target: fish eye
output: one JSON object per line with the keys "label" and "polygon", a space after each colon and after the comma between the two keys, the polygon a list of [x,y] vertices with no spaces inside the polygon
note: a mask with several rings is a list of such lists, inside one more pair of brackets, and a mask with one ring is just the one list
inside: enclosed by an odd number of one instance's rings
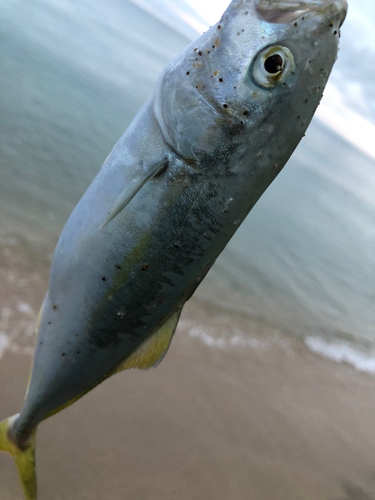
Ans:
{"label": "fish eye", "polygon": [[255,61],[252,67],[252,75],[256,83],[261,86],[267,88],[271,88],[284,82],[293,71],[295,67],[293,55],[288,48],[281,46],[272,46],[264,49],[256,56]]}
{"label": "fish eye", "polygon": [[266,59],[264,65],[266,71],[271,74],[275,74],[281,72],[283,68],[284,61],[280,54],[274,54]]}

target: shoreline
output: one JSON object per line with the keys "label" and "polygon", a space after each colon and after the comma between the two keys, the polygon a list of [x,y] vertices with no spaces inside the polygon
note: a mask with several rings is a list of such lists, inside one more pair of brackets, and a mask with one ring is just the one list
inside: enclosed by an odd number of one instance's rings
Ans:
{"label": "shoreline", "polygon": [[[309,332],[298,337],[291,333],[264,323],[246,314],[242,306],[238,307],[224,302],[225,293],[230,293],[232,289],[224,290],[215,289],[215,280],[208,276],[189,302],[185,305],[184,310],[192,306],[199,312],[200,324],[181,318],[179,325],[184,321],[190,338],[196,338],[209,347],[221,349],[244,348],[264,349],[274,344],[286,345],[294,341],[302,342],[310,352],[329,361],[350,366],[358,372],[375,375],[375,347],[369,343],[349,341],[349,339],[324,337],[318,334],[314,335]],[[33,355],[34,340],[28,342],[28,338],[33,336],[35,321],[47,287],[49,272],[55,244],[52,237],[47,238],[47,244],[41,244],[41,235],[30,238],[21,237],[17,232],[0,234],[0,279],[4,285],[0,291],[0,361],[6,350]],[[214,298],[212,302],[206,298],[213,292]],[[256,331],[256,336],[249,332]]]}

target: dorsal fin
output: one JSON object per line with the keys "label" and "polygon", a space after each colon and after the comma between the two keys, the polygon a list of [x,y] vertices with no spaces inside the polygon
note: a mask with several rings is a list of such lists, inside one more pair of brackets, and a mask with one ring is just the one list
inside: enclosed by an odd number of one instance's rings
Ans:
{"label": "dorsal fin", "polygon": [[124,370],[135,368],[145,370],[158,366],[161,362],[166,354],[170,345],[173,335],[176,329],[181,312],[181,308],[171,317],[163,325],[159,330],[148,339],[128,358],[116,369],[114,373],[117,373]]}

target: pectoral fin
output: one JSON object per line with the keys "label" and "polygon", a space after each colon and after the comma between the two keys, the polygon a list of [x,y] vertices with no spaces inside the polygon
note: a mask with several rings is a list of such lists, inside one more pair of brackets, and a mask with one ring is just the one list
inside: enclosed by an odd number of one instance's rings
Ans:
{"label": "pectoral fin", "polygon": [[116,369],[115,373],[125,370],[135,368],[146,370],[158,366],[165,356],[169,348],[172,338],[177,326],[181,312],[181,310],[179,310],[153,335],[148,339],[121,365]]}
{"label": "pectoral fin", "polygon": [[115,218],[128,204],[138,192],[146,183],[149,180],[163,170],[166,166],[166,160],[165,157],[162,161],[139,173],[126,186],[117,198],[109,212],[107,218],[103,224],[99,228],[99,230],[105,226]]}

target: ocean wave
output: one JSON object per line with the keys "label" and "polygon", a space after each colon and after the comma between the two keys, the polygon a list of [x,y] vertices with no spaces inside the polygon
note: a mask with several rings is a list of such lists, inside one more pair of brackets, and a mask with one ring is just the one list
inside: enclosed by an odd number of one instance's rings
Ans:
{"label": "ocean wave", "polygon": [[221,349],[235,348],[239,347],[243,348],[260,349],[265,350],[276,344],[286,347],[286,343],[278,336],[273,335],[266,339],[260,339],[247,335],[239,328],[228,325],[226,325],[227,335],[223,335],[220,331],[223,325],[210,327],[204,327],[187,320],[182,320],[179,325],[186,330],[190,338],[197,339],[209,347]]}
{"label": "ocean wave", "polygon": [[305,340],[307,347],[313,352],[326,358],[334,361],[338,363],[346,363],[352,366],[359,371],[371,374],[375,374],[375,352],[365,353],[343,342],[337,341],[332,341],[330,342],[320,338],[314,337],[307,337]]}
{"label": "ocean wave", "polygon": [[34,352],[34,348],[30,347],[22,347],[16,343],[10,340],[8,336],[4,333],[0,331],[0,359],[2,358],[6,351],[8,351],[19,354],[33,356]]}

